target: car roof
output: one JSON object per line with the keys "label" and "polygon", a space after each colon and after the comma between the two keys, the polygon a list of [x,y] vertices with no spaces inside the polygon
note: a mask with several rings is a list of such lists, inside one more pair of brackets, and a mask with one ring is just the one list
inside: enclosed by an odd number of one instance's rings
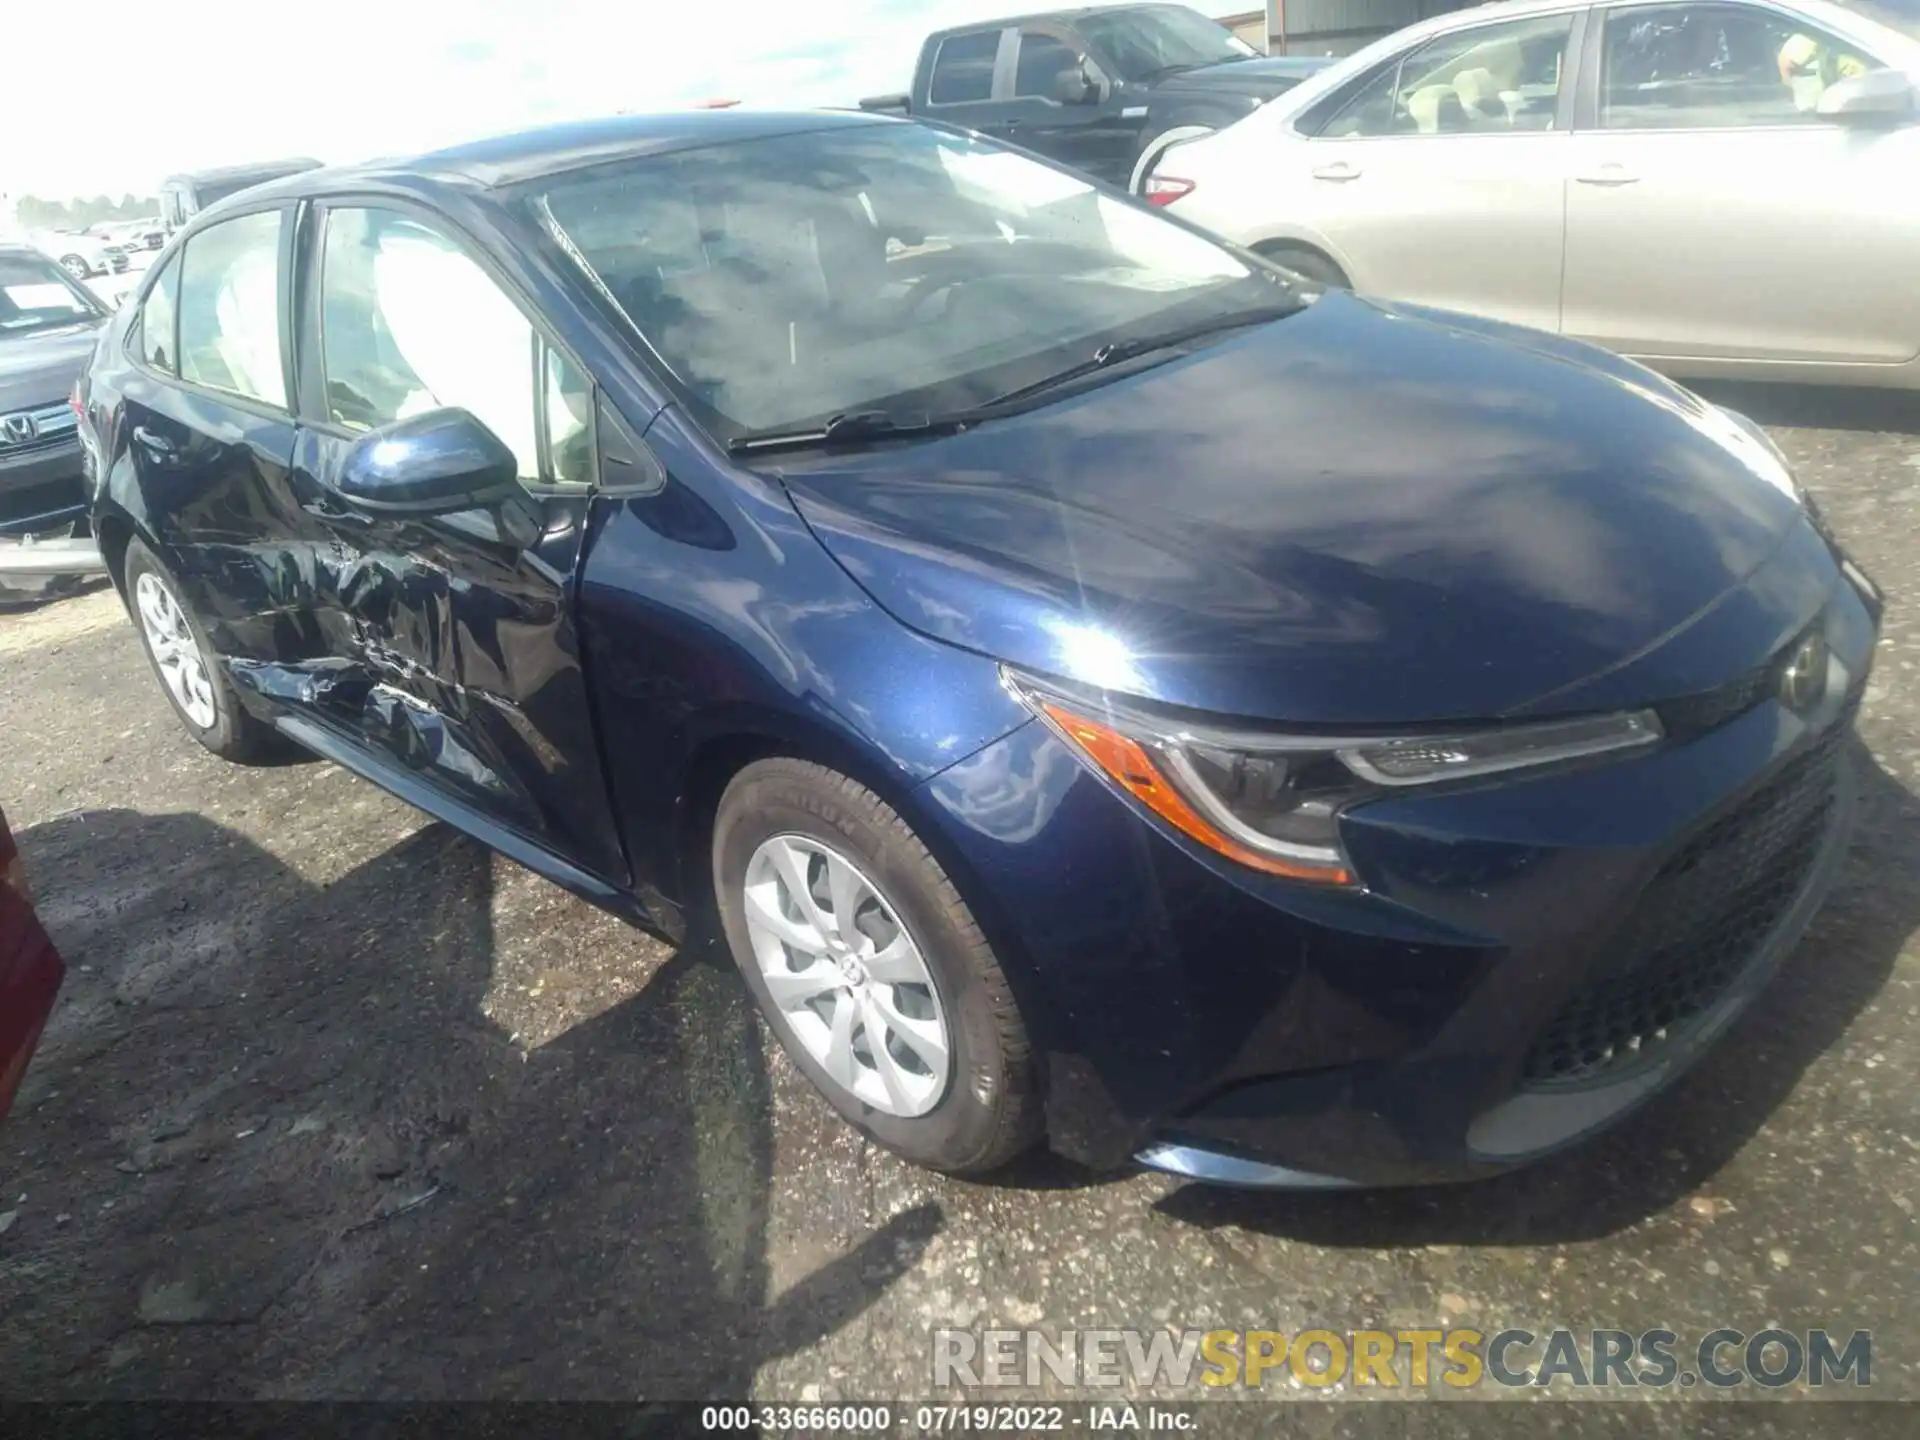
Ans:
{"label": "car roof", "polygon": [[247,202],[323,194],[353,187],[356,182],[409,177],[451,180],[491,189],[625,160],[725,143],[836,128],[913,123],[899,118],[852,110],[780,111],[729,109],[682,111],[568,122],[482,139],[410,157],[391,157],[349,166],[329,167],[270,181],[244,192]]}

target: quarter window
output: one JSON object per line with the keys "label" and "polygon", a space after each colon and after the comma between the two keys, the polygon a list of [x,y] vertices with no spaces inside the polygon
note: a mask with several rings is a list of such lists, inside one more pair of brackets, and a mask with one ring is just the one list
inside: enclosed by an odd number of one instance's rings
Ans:
{"label": "quarter window", "polygon": [[142,360],[151,367],[168,374],[178,374],[175,325],[177,286],[180,266],[177,256],[169,259],[143,302],[139,323],[139,352]]}
{"label": "quarter window", "polygon": [[1334,113],[1320,134],[1331,137],[1368,137],[1404,134],[1503,133],[1549,130],[1554,124],[1572,16],[1564,14],[1475,27],[1439,37],[1381,70]]}
{"label": "quarter window", "polygon": [[1600,122],[1605,129],[1690,129],[1803,123],[1817,119],[1817,105],[1825,89],[1835,82],[1884,67],[1859,49],[1812,26],[1759,7],[1702,5],[1653,7],[1610,12],[1606,20]]}
{"label": "quarter window", "polygon": [[929,100],[935,104],[955,104],[987,101],[991,98],[993,77],[1000,40],[999,30],[946,37],[939,45],[929,83]]}
{"label": "quarter window", "polygon": [[478,264],[443,236],[409,216],[385,209],[332,209],[327,220],[322,270],[322,357],[328,413],[332,422],[353,430],[369,430],[404,417],[448,406],[467,409],[515,453],[523,480],[538,481],[542,474],[534,378],[535,334],[529,321]]}
{"label": "quarter window", "polygon": [[[280,249],[284,212],[271,210],[224,221],[190,237],[182,256],[177,306],[179,375],[187,381],[285,407],[286,397],[281,342]],[[143,317],[143,344],[148,330]]]}

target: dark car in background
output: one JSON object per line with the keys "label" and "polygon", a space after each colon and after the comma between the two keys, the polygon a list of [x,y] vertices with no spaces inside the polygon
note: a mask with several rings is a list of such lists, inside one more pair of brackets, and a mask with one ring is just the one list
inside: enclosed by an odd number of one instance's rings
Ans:
{"label": "dark car in background", "polygon": [[202,210],[249,188],[291,175],[318,168],[321,162],[307,156],[279,161],[259,162],[170,175],[162,182],[159,193],[160,221],[166,235],[171,235]]}
{"label": "dark car in background", "polygon": [[58,583],[52,577],[91,570],[97,558],[82,537],[86,532],[85,454],[72,401],[76,384],[108,312],[104,306],[50,257],[29,246],[0,242],[0,604],[38,598]]}
{"label": "dark car in background", "polygon": [[1131,198],[975,136],[899,119],[723,110],[572,125],[265,187],[195,221],[102,338],[81,395],[107,478],[95,508],[100,543],[166,695],[200,744],[241,762],[293,743],[338,762],[591,900],[675,940],[710,914],[793,1062],[852,1124],[914,1161],[959,1173],[993,1169],[1042,1136],[1074,1157],[1261,1185],[1387,1184],[1488,1175],[1582,1138],[1660,1093],[1752,1000],[1819,906],[1847,843],[1853,793],[1848,738],[1874,650],[1881,605],[1757,426],[1605,351],[1529,330],[1321,289]]}
{"label": "dark car in background", "polygon": [[1331,63],[1323,57],[1266,57],[1224,27],[1184,5],[1151,4],[1092,7],[1008,17],[933,33],[923,46],[910,93],[860,101],[863,110],[911,114],[974,130],[1057,160],[1110,183],[1126,184],[1140,158],[1173,130],[1187,137],[1230,125]]}

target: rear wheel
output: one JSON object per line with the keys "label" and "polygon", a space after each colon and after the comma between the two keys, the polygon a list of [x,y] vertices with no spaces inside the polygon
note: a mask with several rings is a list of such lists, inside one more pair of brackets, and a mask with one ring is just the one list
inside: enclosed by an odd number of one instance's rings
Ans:
{"label": "rear wheel", "polygon": [[1269,243],[1253,247],[1262,257],[1328,289],[1351,290],[1351,283],[1339,266],[1323,253],[1311,247],[1294,243]]}
{"label": "rear wheel", "polygon": [[212,753],[239,764],[281,758],[292,748],[276,731],[244,710],[200,622],[182,598],[177,582],[139,538],[129,542],[123,561],[127,600],[147,656],[166,696],[188,732]]}
{"label": "rear wheel", "polygon": [[968,908],[938,863],[896,811],[855,780],[816,764],[782,757],[750,764],[727,787],[715,819],[712,860],[718,904],[729,947],[763,1013],[795,1064],[841,1115],[875,1140],[918,1164],[953,1173],[990,1172],[1028,1148],[1040,1133],[1040,1106],[1028,1038],[1006,978]]}
{"label": "rear wheel", "polygon": [[76,254],[70,254],[60,258],[59,264],[75,279],[83,281],[89,278],[92,272],[89,264],[83,257]]}

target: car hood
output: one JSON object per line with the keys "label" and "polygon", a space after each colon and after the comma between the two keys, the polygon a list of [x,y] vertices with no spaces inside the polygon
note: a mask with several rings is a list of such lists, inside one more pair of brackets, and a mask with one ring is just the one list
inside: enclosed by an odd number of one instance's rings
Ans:
{"label": "car hood", "polygon": [[1081,394],[952,437],[788,463],[781,478],[821,542],[880,605],[912,629],[1021,667],[1214,714],[1313,724],[1381,724],[1508,715],[1628,660],[1671,634],[1756,570],[1796,521],[1801,507],[1776,456],[1721,412],[1642,368],[1592,347],[1517,327],[1331,292],[1297,315]]}
{"label": "car hood", "polygon": [[102,320],[88,320],[74,325],[15,336],[0,335],[0,414],[49,406],[65,400],[93,351]]}
{"label": "car hood", "polygon": [[1332,61],[1316,57],[1250,57],[1176,72],[1150,86],[1153,94],[1229,93],[1263,99],[1270,99],[1286,91]]}

